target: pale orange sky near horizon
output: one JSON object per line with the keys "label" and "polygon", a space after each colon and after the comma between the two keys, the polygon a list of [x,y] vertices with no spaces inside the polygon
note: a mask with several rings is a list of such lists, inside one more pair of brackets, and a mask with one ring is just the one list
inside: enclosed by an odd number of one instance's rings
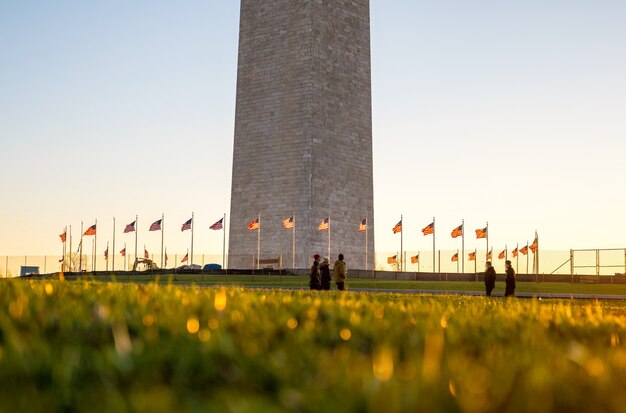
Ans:
{"label": "pale orange sky near horizon", "polygon": [[[454,251],[460,244],[449,233],[466,218],[466,249],[484,249],[484,240],[476,240],[472,232],[489,221],[494,251],[530,240],[538,229],[543,249],[626,247],[625,190],[626,162],[626,28],[623,24],[626,4],[613,0],[582,4],[559,1],[508,5],[485,2],[420,5],[408,0],[372,1],[372,53],[376,251],[399,250],[399,237],[390,230],[404,213],[405,249],[429,251],[433,241],[419,231],[437,216],[438,248]],[[121,231],[138,213],[140,221],[139,245],[155,252],[160,248],[160,233],[148,233],[148,226],[164,212],[168,251],[185,252],[190,232],[181,233],[180,226],[196,211],[195,253],[222,253],[222,233],[207,229],[229,209],[237,56],[238,2],[191,2],[184,7],[168,2],[90,4],[62,1],[30,7],[28,3],[0,4],[0,147],[0,255],[55,255],[62,250],[58,235],[71,223],[75,241],[82,219],[86,227],[99,220],[98,253],[112,237],[112,216],[117,218],[117,250],[135,240]]]}

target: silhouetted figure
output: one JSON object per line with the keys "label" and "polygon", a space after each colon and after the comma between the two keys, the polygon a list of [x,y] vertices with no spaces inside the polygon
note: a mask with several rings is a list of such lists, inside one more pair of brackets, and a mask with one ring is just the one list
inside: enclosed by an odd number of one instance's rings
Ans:
{"label": "silhouetted figure", "polygon": [[505,263],[506,269],[506,281],[505,297],[510,297],[508,296],[515,297],[516,281],[516,277],[514,269],[512,268],[511,261],[507,260]]}
{"label": "silhouetted figure", "polygon": [[310,280],[309,285],[311,290],[321,290],[320,280],[319,275],[319,263],[316,259],[311,267],[310,276]]}
{"label": "silhouetted figure", "polygon": [[486,292],[486,296],[491,297],[492,292],[495,287],[496,278],[496,274],[495,270],[490,261],[487,261],[485,265],[484,281],[485,285]]}
{"label": "silhouetted figure", "polygon": [[333,274],[338,290],[345,291],[345,283],[347,276],[347,267],[345,261],[344,263],[344,258],[343,254],[339,254],[338,259],[335,263],[333,270]]}
{"label": "silhouetted figure", "polygon": [[331,277],[330,273],[330,269],[329,258],[325,257],[320,265],[321,285],[322,290],[330,290]]}

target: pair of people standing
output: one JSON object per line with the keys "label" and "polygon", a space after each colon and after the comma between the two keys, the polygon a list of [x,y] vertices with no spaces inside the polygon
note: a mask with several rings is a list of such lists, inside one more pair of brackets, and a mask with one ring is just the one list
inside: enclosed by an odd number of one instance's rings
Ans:
{"label": "pair of people standing", "polygon": [[[330,290],[330,282],[331,282],[329,257],[324,257],[323,261],[320,264],[320,255],[316,254],[314,257],[314,261],[310,273],[310,280],[309,285],[312,290]],[[338,290],[343,291],[345,290],[345,282],[347,275],[347,268],[344,259],[343,254],[339,254],[338,260],[335,263],[333,269],[333,274]]]}
{"label": "pair of people standing", "polygon": [[[505,261],[506,273],[506,280],[505,297],[514,296],[516,287],[516,281],[515,272],[513,268],[510,260]],[[496,274],[495,270],[490,261],[486,261],[486,270],[484,274],[484,280],[487,297],[491,297],[492,292],[495,287],[496,278]]]}

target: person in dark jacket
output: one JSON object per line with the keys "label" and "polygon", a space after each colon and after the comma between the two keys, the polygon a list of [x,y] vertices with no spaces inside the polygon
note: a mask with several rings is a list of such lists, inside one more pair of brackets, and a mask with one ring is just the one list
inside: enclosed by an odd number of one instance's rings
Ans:
{"label": "person in dark jacket", "polygon": [[515,272],[513,268],[510,260],[505,261],[506,273],[506,282],[505,297],[510,297],[508,296],[514,297],[515,295],[516,283],[516,279]]}
{"label": "person in dark jacket", "polygon": [[345,284],[347,277],[347,267],[345,261],[344,263],[344,258],[343,254],[339,254],[338,259],[334,265],[333,271],[333,275],[335,279],[335,282],[339,291],[345,291]]}
{"label": "person in dark jacket", "polygon": [[485,265],[486,269],[484,276],[484,280],[486,291],[486,296],[491,297],[492,290],[495,288],[496,274],[495,270],[490,261],[487,261]]}
{"label": "person in dark jacket", "polygon": [[319,275],[319,261],[315,260],[311,268],[309,285],[311,290],[321,290],[320,280]]}
{"label": "person in dark jacket", "polygon": [[330,290],[331,280],[330,270],[329,259],[328,257],[325,257],[320,265],[321,283],[321,289],[324,290]]}

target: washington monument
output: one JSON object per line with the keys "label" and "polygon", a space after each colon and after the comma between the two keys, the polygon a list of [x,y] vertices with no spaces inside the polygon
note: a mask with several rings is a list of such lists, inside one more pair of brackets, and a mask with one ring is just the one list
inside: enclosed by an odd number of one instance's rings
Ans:
{"label": "washington monument", "polygon": [[[304,269],[310,265],[313,254],[328,255],[328,231],[319,231],[319,223],[330,217],[330,264],[343,252],[350,268],[365,269],[367,240],[367,268],[374,269],[374,241],[370,35],[369,0],[241,0],[241,7],[230,224],[229,268],[252,268],[257,265],[258,232],[248,230],[248,224],[260,216],[260,259],[265,260],[282,256],[284,268],[292,267],[292,230],[283,228],[283,220],[295,216],[295,267]],[[359,225],[367,218],[368,233],[359,232]]]}

